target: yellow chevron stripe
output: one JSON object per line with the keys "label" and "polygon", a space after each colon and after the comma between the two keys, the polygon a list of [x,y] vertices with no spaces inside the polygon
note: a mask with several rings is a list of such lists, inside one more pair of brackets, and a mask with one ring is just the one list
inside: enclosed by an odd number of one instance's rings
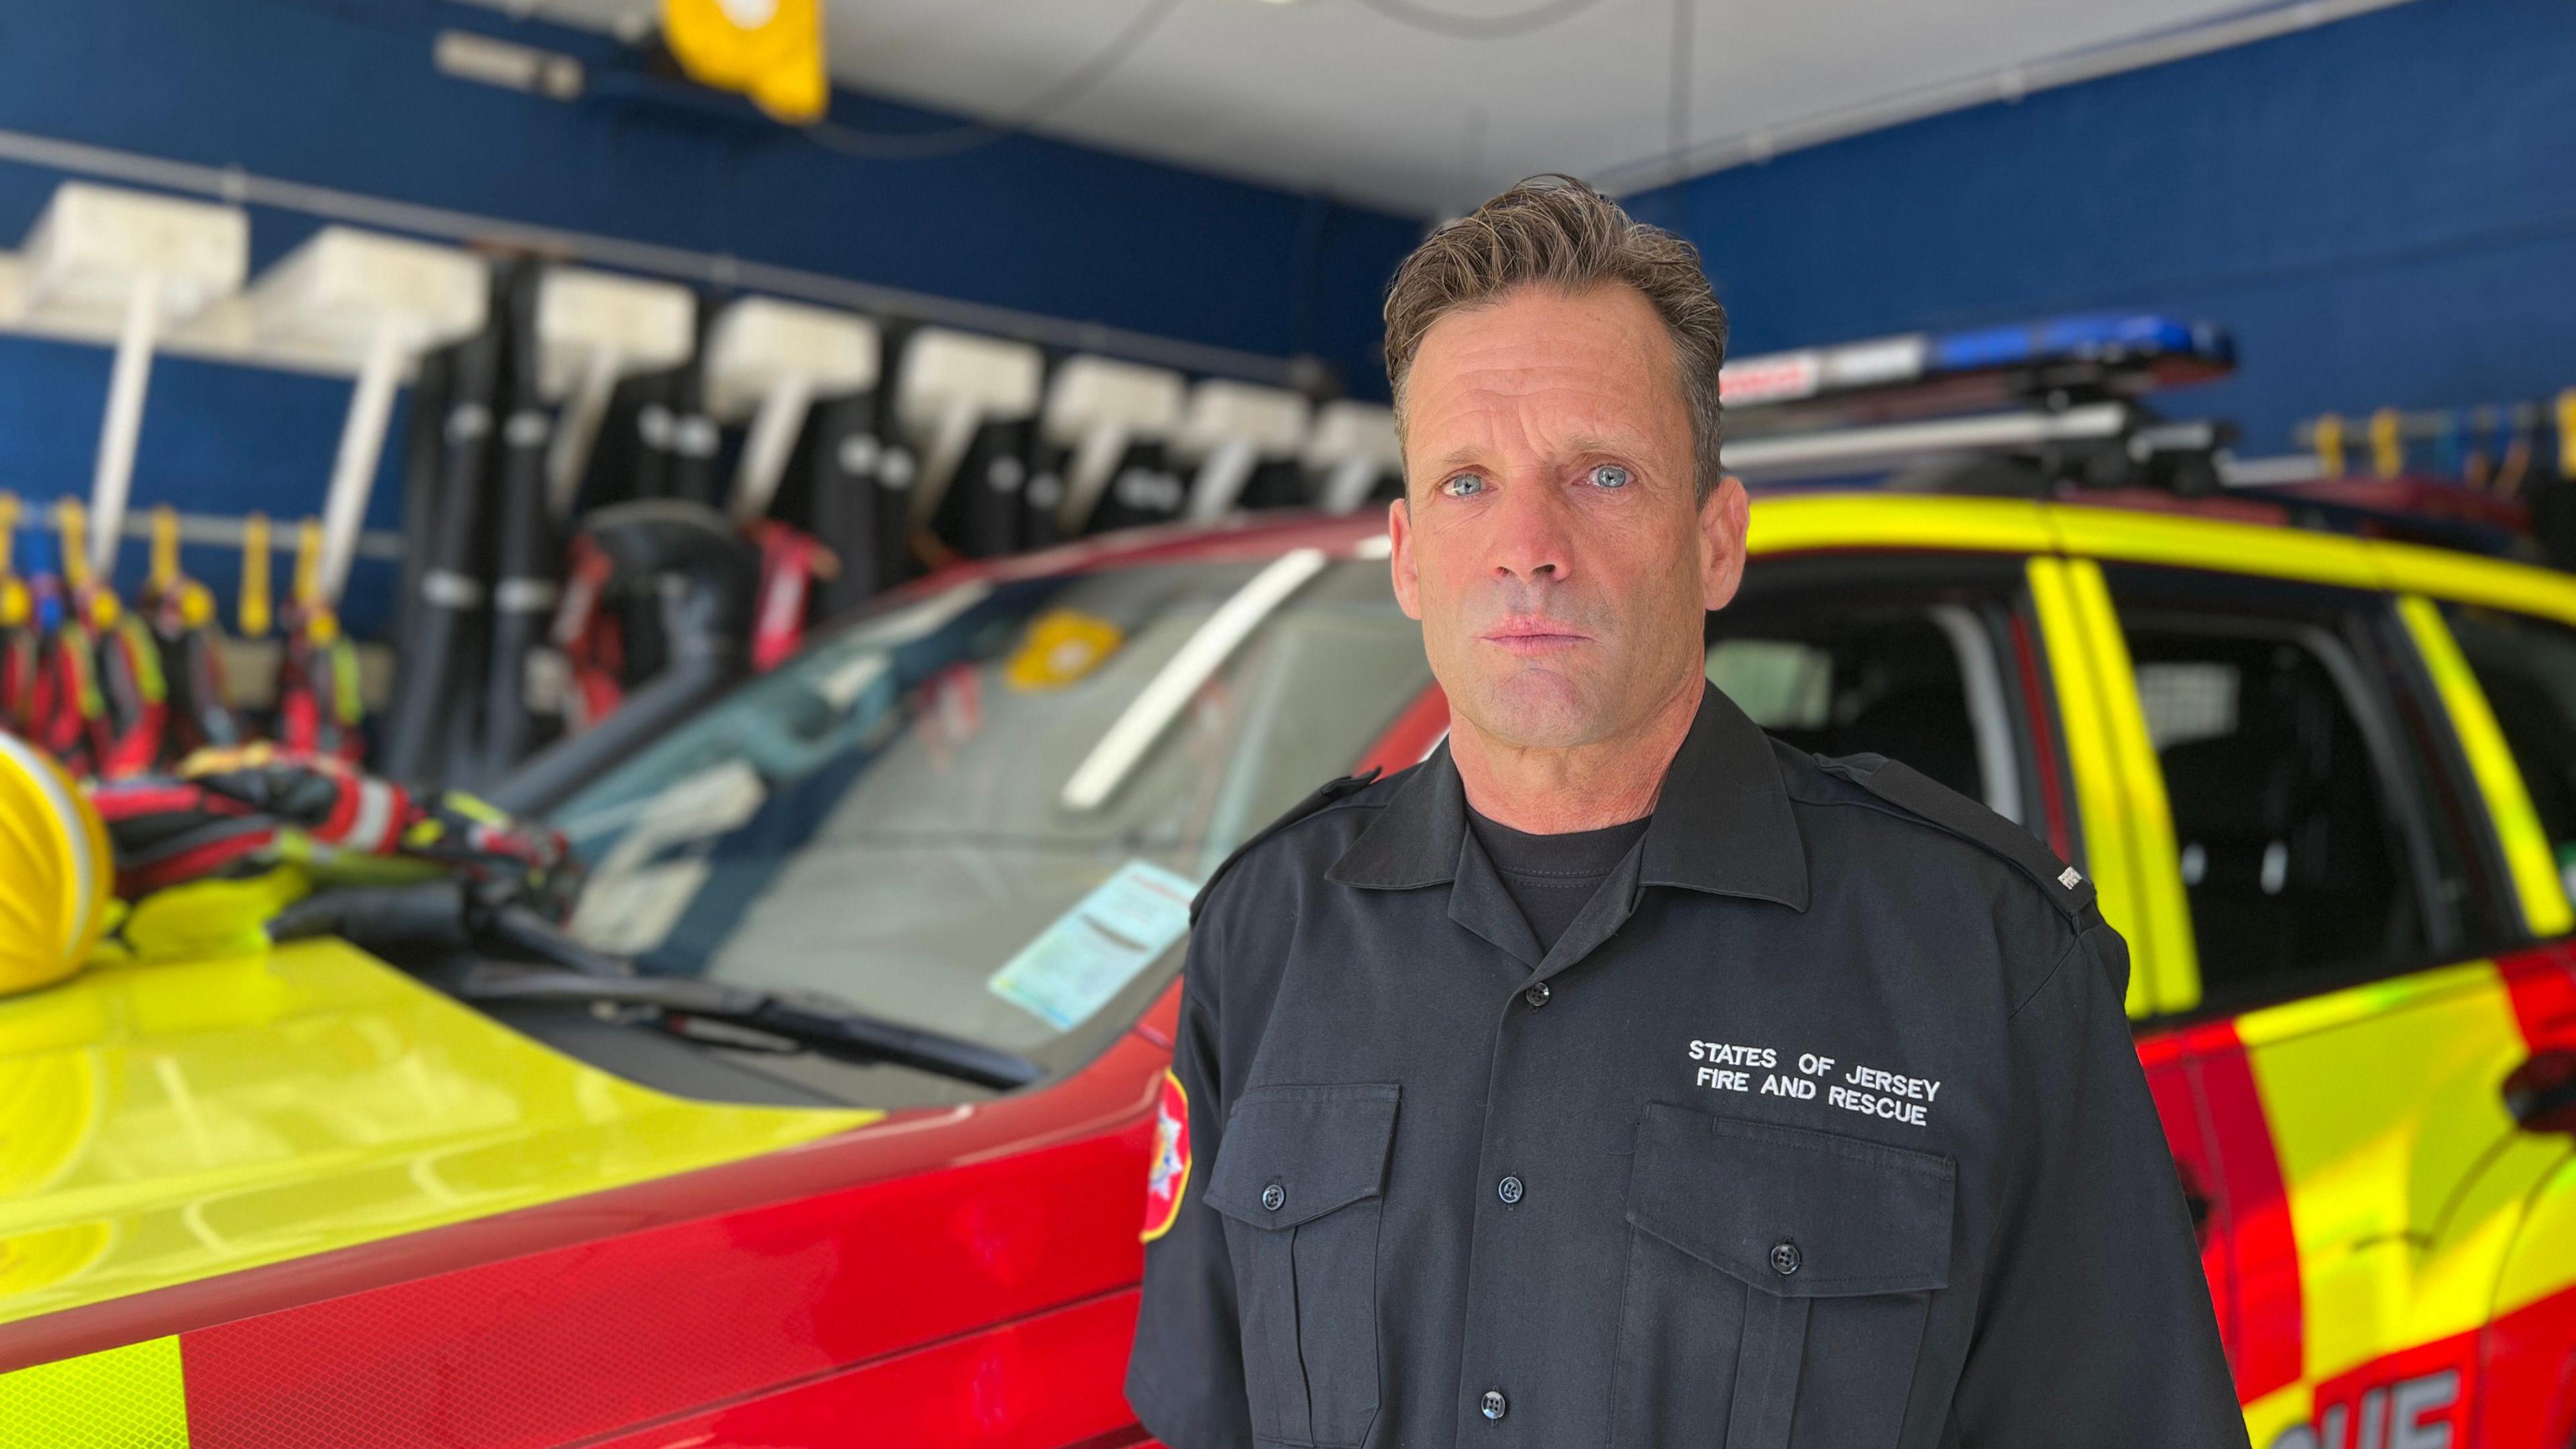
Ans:
{"label": "yellow chevron stripe", "polygon": [[2251,1444],[2258,1447],[2272,1445],[2281,1433],[2294,1425],[2310,1425],[2313,1408],[2313,1387],[2304,1380],[2287,1385],[2243,1406]]}
{"label": "yellow chevron stripe", "polygon": [[2053,543],[2040,505],[2020,500],[1883,493],[1838,494],[1814,493],[1762,497],[1752,505],[1747,541],[1749,553],[1766,554],[1822,549],[1889,548],[1973,550],[2028,554],[2049,551]]}
{"label": "yellow chevron stripe", "polygon": [[2085,866],[2094,879],[2101,914],[2129,943],[2133,963],[2124,1007],[2132,1018],[2152,1014],[2161,995],[2151,984],[2160,960],[2138,878],[2121,789],[2110,762],[2115,758],[2081,603],[2076,598],[2067,560],[2043,556],[2030,559],[2027,572],[2066,735],[2064,743],[2084,837]]}
{"label": "yellow chevron stripe", "polygon": [[[2567,1156],[2564,1142],[2520,1134],[2503,1108],[2497,1085],[2526,1053],[2507,990],[2491,963],[2476,960],[2252,1012],[2237,1019],[2283,1174],[2300,1262],[2307,1384],[2314,1384],[2404,1348],[2475,1329],[2501,1309],[2495,1290],[2527,1221],[2525,1206],[2534,1186]],[[2533,1271],[2522,1302],[2576,1283],[2576,1264],[2560,1263],[2555,1271]]]}
{"label": "yellow chevron stripe", "polygon": [[2099,565],[2089,558],[2069,560],[2066,567],[2069,590],[2082,609],[2085,640],[2090,652],[2113,777],[2121,791],[2138,910],[2147,922],[2154,1009],[2176,1013],[2198,1005],[2201,995],[2194,930],[2182,883],[2176,843],[2161,763],[2155,753],[2137,692],[2131,660]]}
{"label": "yellow chevron stripe", "polygon": [[2312,531],[2140,510],[2055,504],[2048,515],[2060,546],[2067,551],[2111,561],[2163,564],[2370,589],[2382,586],[2380,565],[2357,539]]}
{"label": "yellow chevron stripe", "polygon": [[2545,568],[2430,547],[2386,541],[2373,541],[2365,546],[2384,577],[2384,587],[2425,594],[2451,601],[2510,609],[2576,624],[2576,577]]}
{"label": "yellow chevron stripe", "polygon": [[170,1336],[0,1375],[0,1449],[187,1449],[189,1439],[179,1337]]}
{"label": "yellow chevron stripe", "polygon": [[2484,693],[2436,605],[2426,598],[2410,594],[2399,599],[2399,611],[2452,718],[2503,849],[2527,926],[2539,937],[2556,936],[2576,927],[2576,910],[2571,908],[2549,840],[2531,800],[2517,764]]}

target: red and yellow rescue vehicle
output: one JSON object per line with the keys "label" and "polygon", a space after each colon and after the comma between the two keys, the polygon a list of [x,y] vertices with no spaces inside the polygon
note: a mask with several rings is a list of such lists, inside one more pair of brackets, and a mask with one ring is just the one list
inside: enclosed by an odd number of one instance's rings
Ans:
{"label": "red and yellow rescue vehicle", "polygon": [[[439,930],[354,909],[336,936],[111,964],[0,1001],[0,1446],[665,1446],[864,1442],[1103,1449],[1146,1442],[1120,1392],[1189,893],[1235,845],[1329,776],[1419,761],[1447,727],[1414,625],[1394,606],[1378,521],[1301,519],[1131,535],[950,573],[907,590],[620,758],[552,777],[542,807],[588,868],[560,934],[484,914]],[[2576,1416],[2576,577],[2391,535],[2377,494],[2218,491],[2207,445],[2135,413],[2103,357],[2205,374],[2225,348],[2150,319],[2075,337],[2053,361],[1998,333],[1756,362],[1737,378],[1865,424],[1832,446],[1746,427],[1729,463],[1816,470],[1962,442],[2142,468],[2160,486],[2023,496],[1832,486],[1757,494],[1744,592],[1708,623],[1708,674],[1772,734],[1820,754],[1884,752],[1985,803],[2084,868],[2131,947],[2137,1043],[2196,1215],[2221,1327],[2257,1449],[2566,1449]],[[1899,363],[1938,382],[2047,396],[2040,413],[1924,424],[1882,396],[1825,397],[1838,370],[1877,385]],[[1979,463],[1951,482],[2031,491]]]}

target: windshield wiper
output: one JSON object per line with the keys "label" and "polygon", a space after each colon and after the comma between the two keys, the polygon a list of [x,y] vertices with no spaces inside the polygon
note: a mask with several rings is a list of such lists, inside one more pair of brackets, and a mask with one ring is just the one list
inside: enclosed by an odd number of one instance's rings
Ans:
{"label": "windshield wiper", "polygon": [[868,1014],[820,993],[759,990],[691,977],[653,976],[612,977],[569,970],[483,969],[470,970],[452,990],[466,1001],[632,1005],[763,1033],[826,1056],[862,1063],[892,1063],[1003,1091],[1027,1086],[1045,1073],[1038,1064],[1017,1054],[924,1028],[900,1025]]}
{"label": "windshield wiper", "polygon": [[464,881],[452,878],[388,886],[333,887],[288,904],[266,926],[271,940],[281,942],[332,935],[380,956],[498,947],[527,955],[568,972],[597,977],[630,977],[636,973],[632,961],[585,947],[535,911],[497,892],[488,899]]}

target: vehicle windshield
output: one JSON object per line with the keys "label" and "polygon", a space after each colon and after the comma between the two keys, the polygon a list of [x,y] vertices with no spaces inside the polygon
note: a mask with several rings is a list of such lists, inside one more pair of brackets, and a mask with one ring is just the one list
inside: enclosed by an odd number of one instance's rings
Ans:
{"label": "vehicle windshield", "polygon": [[1417,627],[1395,607],[1384,561],[1333,561],[1305,548],[1265,561],[1172,564],[960,586],[860,622],[716,704],[576,795],[555,816],[590,870],[570,926],[584,944],[634,957],[642,968],[769,989],[815,989],[869,1012],[1069,1067],[1124,1028],[1176,972],[1189,895],[1236,846],[1326,779],[1349,770],[1431,682]]}

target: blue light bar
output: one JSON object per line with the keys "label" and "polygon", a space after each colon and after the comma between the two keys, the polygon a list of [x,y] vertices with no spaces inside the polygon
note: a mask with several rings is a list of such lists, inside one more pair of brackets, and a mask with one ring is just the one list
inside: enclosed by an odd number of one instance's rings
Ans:
{"label": "blue light bar", "polygon": [[2233,342],[2217,328],[2153,315],[2079,315],[2014,326],[1981,328],[1941,334],[1907,334],[1824,348],[1758,355],[1728,363],[1721,376],[1721,395],[1729,406],[1757,407],[1856,394],[1881,393],[1987,374],[2100,369],[2106,384],[2124,393],[2214,376],[2233,368]]}
{"label": "blue light bar", "polygon": [[2232,361],[2232,348],[2224,334],[2157,316],[2096,317],[2083,316],[2049,320],[2035,325],[1980,329],[1935,337],[1930,344],[1931,367],[1942,370],[1982,370],[2130,357],[2148,360],[2177,356],[2224,364]]}

